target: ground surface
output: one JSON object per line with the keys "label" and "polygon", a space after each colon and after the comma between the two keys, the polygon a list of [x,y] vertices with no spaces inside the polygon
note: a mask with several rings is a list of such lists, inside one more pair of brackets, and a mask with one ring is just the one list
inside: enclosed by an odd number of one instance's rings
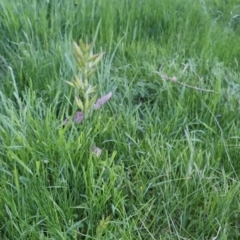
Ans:
{"label": "ground surface", "polygon": [[[0,239],[147,239],[240,239],[240,180],[239,148],[240,144],[240,75],[239,71],[240,57],[240,6],[238,1],[198,0],[153,0],[57,1],[18,0],[0,2],[0,201]],[[75,69],[72,53],[72,41],[80,39],[90,42],[95,39],[95,51],[104,51],[105,55],[92,81],[100,96],[112,91],[112,98],[105,106],[86,121],[79,125],[70,124],[62,129],[62,121],[73,114],[76,109],[73,91],[64,80],[72,80]],[[97,158],[90,150],[94,144],[103,150],[101,156]]]}

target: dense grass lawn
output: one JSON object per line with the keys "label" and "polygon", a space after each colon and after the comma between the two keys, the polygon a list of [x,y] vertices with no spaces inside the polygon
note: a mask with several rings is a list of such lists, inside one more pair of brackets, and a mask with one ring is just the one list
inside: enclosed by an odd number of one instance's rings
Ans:
{"label": "dense grass lawn", "polygon": [[[2,1],[0,3],[0,239],[19,240],[34,239],[117,239],[203,239],[240,239],[240,26],[240,1],[214,0],[18,0]],[[94,41],[94,52],[104,52],[104,56],[91,80],[92,85],[96,85],[98,97],[112,91],[112,97],[104,107],[80,124],[69,123],[65,127],[61,126],[65,118],[71,118],[78,109],[74,97],[74,89],[65,82],[72,81],[76,69],[71,42],[80,40],[90,43]],[[98,158],[91,149],[95,145],[103,151]]]}

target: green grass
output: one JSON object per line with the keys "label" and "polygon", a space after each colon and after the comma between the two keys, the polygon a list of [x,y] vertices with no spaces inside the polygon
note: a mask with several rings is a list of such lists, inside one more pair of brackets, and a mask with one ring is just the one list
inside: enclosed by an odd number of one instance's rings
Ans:
{"label": "green grass", "polygon": [[[63,1],[31,0],[13,1],[0,2],[0,187],[0,239],[7,239],[147,239],[240,239],[240,233],[240,166],[239,159],[240,137],[240,73],[239,69],[240,51],[239,39],[240,35],[240,5],[235,1],[209,0],[201,1],[147,0]],[[95,39],[95,52],[104,51],[105,55],[92,81],[98,88],[99,96],[112,91],[113,95],[109,103],[80,125],[70,124],[63,129],[61,121],[75,113],[74,93],[64,80],[71,80],[75,71],[71,43],[80,38],[89,42]],[[102,149],[102,155],[98,158],[90,151],[93,143]],[[161,79],[160,74],[178,78],[177,82]]]}

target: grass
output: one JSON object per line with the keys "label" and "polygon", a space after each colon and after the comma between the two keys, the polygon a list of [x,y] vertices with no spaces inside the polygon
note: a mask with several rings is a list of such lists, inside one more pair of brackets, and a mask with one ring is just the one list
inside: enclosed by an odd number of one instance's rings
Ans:
{"label": "grass", "polygon": [[[175,239],[238,239],[240,235],[240,200],[239,162],[240,132],[239,128],[240,106],[240,73],[239,69],[240,49],[239,41],[240,31],[240,5],[231,1],[206,0],[202,1],[115,0],[97,1],[48,1],[25,0],[21,1],[5,1],[0,3],[0,103],[0,239]],[[89,42],[95,39],[95,52],[105,51],[105,55],[92,81],[98,88],[98,95],[104,95],[112,90],[113,96],[109,103],[87,120],[78,125],[70,124],[63,128],[62,123],[65,118],[73,115],[76,109],[73,90],[64,82],[72,79],[75,69],[71,43],[80,39]],[[90,150],[93,143],[102,149],[101,157],[96,157]]]}

